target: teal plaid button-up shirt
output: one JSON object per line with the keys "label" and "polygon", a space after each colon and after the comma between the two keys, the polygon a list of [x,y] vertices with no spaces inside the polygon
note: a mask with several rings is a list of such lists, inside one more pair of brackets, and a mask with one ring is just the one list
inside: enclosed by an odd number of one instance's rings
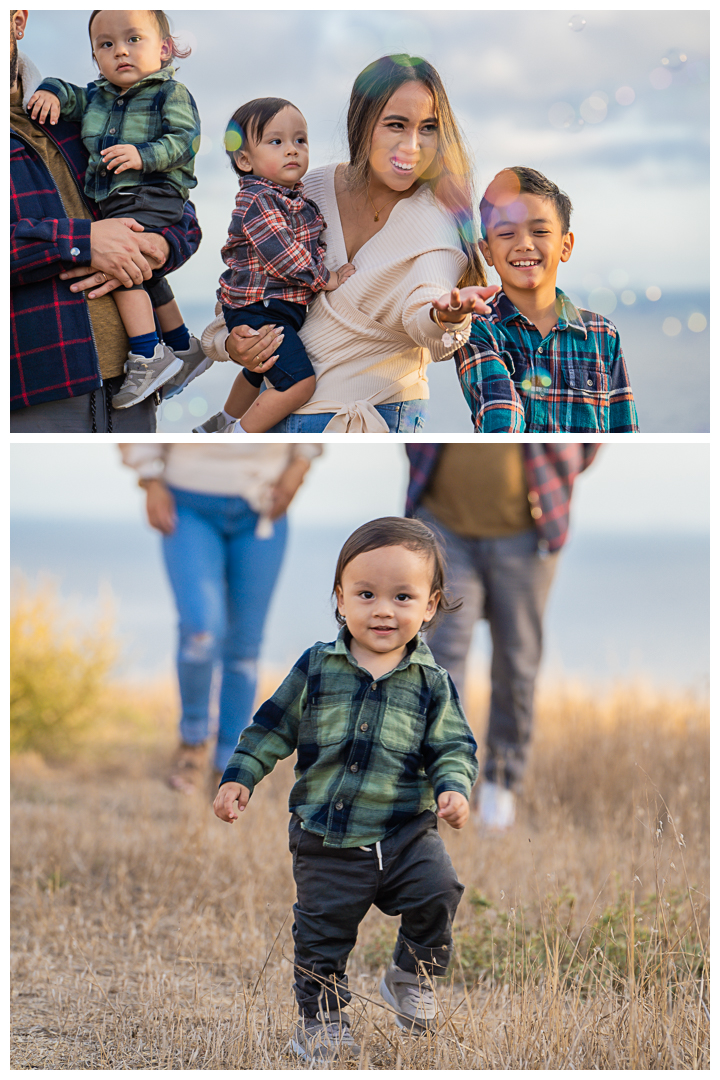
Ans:
{"label": "teal plaid button-up shirt", "polygon": [[[174,67],[168,66],[146,77],[123,92],[103,77],[82,88],[55,78],[44,79],[39,88],[55,94],[59,98],[63,119],[81,123],[82,140],[90,156],[85,178],[85,194],[100,203],[118,188],[135,188],[163,182],[171,183],[186,202],[189,189],[196,186],[193,164],[200,142],[200,119],[194,99],[185,86],[174,79]],[[105,168],[100,151],[118,144],[131,144],[138,149],[143,165],[143,170],[127,170],[118,175]]]}
{"label": "teal plaid button-up shirt", "polygon": [[490,303],[492,314],[473,317],[469,341],[454,354],[462,390],[471,410],[476,432],[596,433],[601,432],[638,432],[638,419],[617,329],[607,318],[584,309],[578,310],[561,290],[556,290],[557,323],[545,338],[500,290]]}
{"label": "teal plaid button-up shirt", "polygon": [[444,791],[457,791],[468,797],[478,774],[477,747],[448,674],[436,664],[428,647],[417,638],[409,644],[406,656],[394,670],[376,680],[355,661],[348,648],[347,631],[343,629],[334,643],[317,643],[304,653],[276,692],[258,710],[251,725],[243,731],[221,781],[243,783],[250,791],[281,760],[297,750],[296,781],[289,796],[289,809],[300,817],[305,829],[322,836],[328,847],[353,847],[375,843],[427,809],[435,809],[437,797]]}

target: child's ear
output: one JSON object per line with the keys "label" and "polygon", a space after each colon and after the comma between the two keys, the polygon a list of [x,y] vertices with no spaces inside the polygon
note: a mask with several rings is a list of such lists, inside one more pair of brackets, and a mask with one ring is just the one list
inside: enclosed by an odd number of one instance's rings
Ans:
{"label": "child's ear", "polygon": [[338,612],[340,615],[345,616],[344,607],[344,602],[342,590],[341,586],[337,585],[335,589],[335,594]]}
{"label": "child's ear", "polygon": [[171,39],[167,38],[161,42],[161,58],[162,62],[172,59],[173,52]]}
{"label": "child's ear", "polygon": [[483,257],[488,266],[492,266],[493,264],[492,258],[489,246],[486,240],[480,238],[479,244]]}
{"label": "child's ear", "polygon": [[440,593],[438,589],[435,592],[431,594],[426,611],[424,621],[427,623],[433,618],[436,612],[440,598]]}
{"label": "child's ear", "polygon": [[568,232],[563,238],[562,249],[560,259],[561,262],[567,262],[571,255],[574,245],[574,235],[572,232]]}
{"label": "child's ear", "polygon": [[252,173],[252,165],[245,150],[238,150],[233,154],[233,158],[238,168],[243,172],[248,173]]}

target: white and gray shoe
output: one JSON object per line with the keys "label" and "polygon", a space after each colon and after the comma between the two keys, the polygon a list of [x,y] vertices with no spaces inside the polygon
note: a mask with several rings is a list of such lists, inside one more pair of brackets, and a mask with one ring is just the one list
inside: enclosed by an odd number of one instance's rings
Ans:
{"label": "white and gray shoe", "polygon": [[228,423],[226,419],[225,414],[221,411],[211,417],[202,424],[197,427],[192,429],[194,433],[205,433],[209,434],[224,433],[231,433],[235,430],[236,420]]}
{"label": "white and gray shoe", "polygon": [[182,367],[163,387],[163,398],[166,400],[180,393],[188,384],[205,371],[212,365],[213,360],[205,355],[200,342],[194,335],[190,334],[190,344],[188,350],[175,350],[175,354],[182,362]]}
{"label": "white and gray shoe", "polygon": [[305,1060],[326,1062],[335,1060],[342,1056],[357,1058],[360,1053],[360,1046],[355,1043],[350,1030],[350,1025],[341,1012],[332,1011],[325,1013],[318,1013],[316,1018],[300,1018],[291,1041],[292,1050]]}
{"label": "white and gray shoe", "polygon": [[434,990],[428,979],[420,973],[414,973],[403,971],[392,960],[381,981],[380,992],[382,996],[395,1010],[395,1020],[397,1025],[404,1030],[416,1035],[435,1030],[435,1020],[437,1009]]}
{"label": "white and gray shoe", "polygon": [[513,791],[501,784],[491,781],[485,781],[481,784],[475,817],[475,823],[479,829],[490,832],[505,832],[514,826],[516,814],[516,797]]}
{"label": "white and gray shoe", "polygon": [[116,409],[128,408],[144,400],[180,371],[184,363],[166,346],[161,342],[156,346],[152,358],[129,352],[125,367],[126,377],[119,391],[112,399],[112,406]]}

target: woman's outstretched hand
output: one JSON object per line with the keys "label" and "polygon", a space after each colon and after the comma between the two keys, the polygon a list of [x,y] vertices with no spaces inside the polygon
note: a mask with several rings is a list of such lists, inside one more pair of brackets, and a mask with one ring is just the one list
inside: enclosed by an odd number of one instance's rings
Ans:
{"label": "woman's outstretched hand", "polygon": [[500,285],[484,286],[472,286],[461,289],[453,289],[450,293],[446,293],[437,300],[432,301],[433,308],[438,312],[438,316],[443,323],[454,323],[461,322],[468,313],[489,314],[491,309],[485,302],[500,290]]}

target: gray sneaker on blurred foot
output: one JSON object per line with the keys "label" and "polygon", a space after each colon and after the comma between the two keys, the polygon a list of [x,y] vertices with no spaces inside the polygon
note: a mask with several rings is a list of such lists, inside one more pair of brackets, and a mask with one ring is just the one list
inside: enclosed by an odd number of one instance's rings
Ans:
{"label": "gray sneaker on blurred foot", "polygon": [[406,972],[391,961],[382,979],[380,986],[380,994],[395,1010],[395,1019],[398,1026],[412,1034],[416,1035],[435,1030],[436,1003],[434,990],[428,979],[419,973]]}
{"label": "gray sneaker on blurred foot", "polygon": [[117,394],[112,397],[112,406],[116,409],[128,408],[144,400],[162,386],[182,368],[182,361],[166,346],[161,341],[156,347],[151,359],[130,351],[125,366],[126,378]]}
{"label": "gray sneaker on blurred foot", "polygon": [[342,1055],[357,1058],[360,1053],[360,1048],[354,1041],[350,1031],[350,1025],[340,1012],[332,1011],[326,1013],[320,1013],[314,1018],[302,1017],[298,1023],[291,1041],[291,1047],[300,1057],[310,1061],[334,1061]]}

